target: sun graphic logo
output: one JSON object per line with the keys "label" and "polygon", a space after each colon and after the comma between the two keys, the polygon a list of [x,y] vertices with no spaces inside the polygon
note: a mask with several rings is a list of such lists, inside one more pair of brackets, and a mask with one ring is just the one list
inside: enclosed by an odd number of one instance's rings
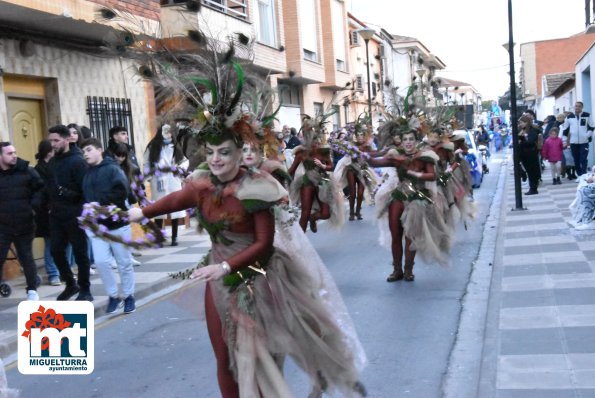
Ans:
{"label": "sun graphic logo", "polygon": [[94,309],[92,303],[85,301],[24,301],[18,305],[18,369],[23,374],[90,374],[94,367]]}

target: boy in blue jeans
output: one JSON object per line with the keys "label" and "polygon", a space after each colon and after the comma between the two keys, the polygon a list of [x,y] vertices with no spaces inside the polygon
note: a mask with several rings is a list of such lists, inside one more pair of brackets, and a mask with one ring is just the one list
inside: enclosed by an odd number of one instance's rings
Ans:
{"label": "boy in blue jeans", "polygon": [[[90,167],[83,180],[83,194],[86,202],[97,202],[103,206],[114,205],[122,209],[126,209],[125,202],[128,196],[128,183],[126,177],[116,161],[109,157],[104,158],[101,144],[96,138],[88,138],[81,143],[84,158]],[[106,313],[110,314],[115,312],[122,304],[122,300],[118,295],[118,287],[112,271],[111,264],[112,256],[116,261],[121,280],[124,301],[124,313],[132,313],[136,310],[134,295],[135,282],[131,251],[128,247],[122,244],[101,239],[91,232],[87,231],[91,241],[96,266],[109,297]],[[127,239],[131,239],[131,228],[128,221],[107,219],[98,220],[98,224],[105,226],[111,234]]]}

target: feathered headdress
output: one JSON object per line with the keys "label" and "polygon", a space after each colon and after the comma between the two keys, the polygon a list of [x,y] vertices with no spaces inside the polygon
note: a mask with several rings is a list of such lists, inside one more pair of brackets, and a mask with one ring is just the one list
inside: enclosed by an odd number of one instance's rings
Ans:
{"label": "feathered headdress", "polygon": [[[128,13],[103,8],[98,13],[102,18],[106,18],[118,23],[125,28],[119,40],[106,40],[106,49],[136,60],[138,64],[138,73],[141,78],[151,80],[155,86],[157,104],[162,112],[176,115],[185,114],[196,122],[201,140],[217,145],[230,138],[237,144],[247,140],[253,140],[258,129],[253,122],[253,115],[243,109],[244,94],[246,82],[246,66],[251,62],[252,52],[252,40],[242,33],[237,33],[223,38],[214,37],[198,27],[188,30],[185,37],[162,37],[161,29],[153,29],[149,35],[141,33],[145,27]],[[196,14],[200,7],[200,1],[187,1],[185,10]]]}

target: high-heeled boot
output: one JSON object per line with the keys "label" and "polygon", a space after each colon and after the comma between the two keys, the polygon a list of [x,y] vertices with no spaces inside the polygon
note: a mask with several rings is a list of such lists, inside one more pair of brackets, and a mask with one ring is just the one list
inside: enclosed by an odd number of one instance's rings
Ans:
{"label": "high-heeled boot", "polygon": [[364,218],[361,215],[361,202],[358,202],[357,206],[356,207],[355,216],[358,220],[362,220]]}
{"label": "high-heeled boot", "polygon": [[404,280],[409,282],[414,280],[415,277],[413,273],[414,261],[412,260],[410,261],[406,261],[404,269],[404,273],[403,278]]}
{"label": "high-heeled boot", "polygon": [[393,264],[393,271],[387,278],[387,282],[393,282],[398,281],[403,279],[404,275],[401,263],[397,263],[399,264]]}

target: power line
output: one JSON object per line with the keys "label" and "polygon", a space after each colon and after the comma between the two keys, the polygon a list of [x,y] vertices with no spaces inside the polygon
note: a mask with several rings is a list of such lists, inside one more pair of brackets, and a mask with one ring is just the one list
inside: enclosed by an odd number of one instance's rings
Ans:
{"label": "power line", "polygon": [[[462,70],[440,70],[437,72],[444,73],[456,73],[473,72],[477,71],[490,70],[497,69],[509,66],[508,62],[507,64],[505,64],[494,66],[487,67],[483,68],[479,68]],[[520,64],[522,64],[522,61],[519,61],[515,62],[515,65]]]}

